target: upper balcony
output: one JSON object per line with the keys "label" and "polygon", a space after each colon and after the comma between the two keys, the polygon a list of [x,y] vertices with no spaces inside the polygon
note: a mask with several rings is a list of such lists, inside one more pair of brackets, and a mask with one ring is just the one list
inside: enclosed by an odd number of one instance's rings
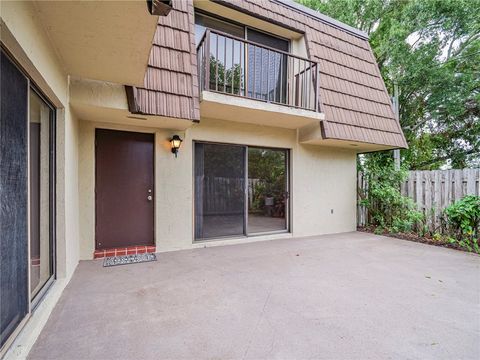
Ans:
{"label": "upper balcony", "polygon": [[215,30],[207,28],[197,47],[197,57],[202,117],[206,117],[295,129],[317,122],[325,117],[320,111],[318,98],[319,90],[319,66],[316,62],[271,47]]}

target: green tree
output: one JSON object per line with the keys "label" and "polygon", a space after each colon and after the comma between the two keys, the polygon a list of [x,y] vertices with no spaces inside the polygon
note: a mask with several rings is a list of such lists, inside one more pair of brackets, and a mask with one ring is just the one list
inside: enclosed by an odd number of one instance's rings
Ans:
{"label": "green tree", "polygon": [[[402,151],[402,158],[410,169],[435,169],[447,164],[455,168],[480,166],[480,17],[480,0],[296,0],[305,5],[366,32],[388,89],[391,93],[395,81],[399,84],[400,92],[401,124],[408,141],[410,148]],[[373,153],[370,157],[382,156]]]}

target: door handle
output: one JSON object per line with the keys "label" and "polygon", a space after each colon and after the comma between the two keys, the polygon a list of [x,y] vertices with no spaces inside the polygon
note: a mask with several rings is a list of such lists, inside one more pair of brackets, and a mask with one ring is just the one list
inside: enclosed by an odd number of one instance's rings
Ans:
{"label": "door handle", "polygon": [[152,196],[150,195],[148,195],[147,198],[148,201],[152,201]]}

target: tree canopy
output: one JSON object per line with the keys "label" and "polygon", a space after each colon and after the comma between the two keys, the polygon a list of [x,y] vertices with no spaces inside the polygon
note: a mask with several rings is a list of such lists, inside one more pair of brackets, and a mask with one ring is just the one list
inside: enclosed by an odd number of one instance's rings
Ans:
{"label": "tree canopy", "polygon": [[393,83],[397,83],[400,90],[400,120],[410,148],[402,151],[402,160],[410,169],[436,169],[443,166],[458,168],[480,166],[480,0],[296,0],[307,6],[359,29],[367,33],[388,90],[393,94]]}

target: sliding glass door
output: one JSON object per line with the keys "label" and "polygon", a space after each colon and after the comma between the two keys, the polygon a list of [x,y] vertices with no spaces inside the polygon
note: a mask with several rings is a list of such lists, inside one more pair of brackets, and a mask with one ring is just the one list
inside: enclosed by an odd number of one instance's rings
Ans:
{"label": "sliding glass door", "polygon": [[54,257],[55,231],[55,109],[44,99],[11,57],[0,48],[0,105],[0,256],[0,349],[6,343],[31,310],[37,305],[54,277],[55,271]]}
{"label": "sliding glass door", "polygon": [[196,142],[194,147],[195,155],[195,239],[199,240],[215,238],[245,236],[269,232],[286,231],[288,227],[288,150],[252,147],[237,145],[216,144]]}

